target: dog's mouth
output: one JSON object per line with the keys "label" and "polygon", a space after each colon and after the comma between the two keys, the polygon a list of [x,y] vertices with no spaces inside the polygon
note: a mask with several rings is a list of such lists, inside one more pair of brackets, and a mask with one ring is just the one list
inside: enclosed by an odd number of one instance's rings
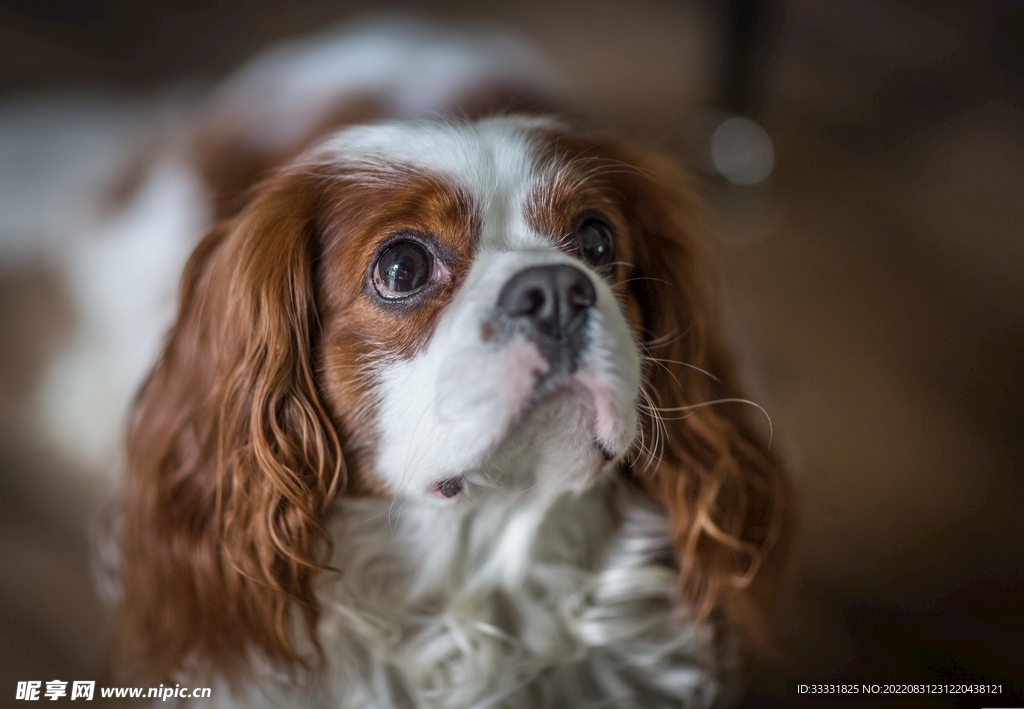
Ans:
{"label": "dog's mouth", "polygon": [[443,498],[452,498],[459,494],[463,489],[465,485],[465,477],[460,475],[442,480],[434,484],[430,489],[430,493],[436,497]]}
{"label": "dog's mouth", "polygon": [[[585,484],[597,477],[624,453],[610,442],[606,432],[616,426],[616,422],[607,420],[610,414],[605,403],[612,395],[598,386],[584,371],[556,377],[537,375],[534,392],[519,412],[510,420],[506,430],[486,457],[487,462],[478,469],[483,470],[516,446],[530,446],[530,438],[545,427],[542,420],[539,424],[536,418],[545,416],[545,411],[562,405],[575,416],[586,421],[585,428],[589,430],[589,443],[579,443],[580,464],[585,470],[580,482]],[[449,499],[459,496],[475,478],[472,473],[464,473],[437,480],[429,488],[429,493],[436,498]]]}

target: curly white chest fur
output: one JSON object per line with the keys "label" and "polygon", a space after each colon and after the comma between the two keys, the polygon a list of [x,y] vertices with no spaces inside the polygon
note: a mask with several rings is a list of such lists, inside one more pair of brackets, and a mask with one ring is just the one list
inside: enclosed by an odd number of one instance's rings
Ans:
{"label": "curly white chest fur", "polygon": [[328,659],[330,682],[299,697],[271,681],[243,700],[244,705],[340,707],[710,707],[726,702],[739,659],[734,641],[712,624],[696,623],[678,601],[676,572],[663,513],[620,481],[606,480],[584,494],[523,493],[465,508],[454,506],[400,506],[384,500],[345,501],[341,524],[334,529],[337,546],[333,564],[341,571],[325,583],[321,640]]}

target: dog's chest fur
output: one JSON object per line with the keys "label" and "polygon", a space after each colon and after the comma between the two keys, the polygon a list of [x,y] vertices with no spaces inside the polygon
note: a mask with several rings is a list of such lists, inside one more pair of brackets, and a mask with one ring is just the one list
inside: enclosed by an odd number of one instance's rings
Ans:
{"label": "dog's chest fur", "polygon": [[[325,582],[320,638],[329,662],[329,685],[302,698],[305,705],[352,707],[703,707],[720,703],[739,660],[733,641],[712,624],[694,622],[678,601],[677,582],[664,514],[623,482],[608,480],[581,494],[549,494],[533,490],[473,506],[443,505],[416,508],[378,500],[347,501],[333,531],[337,543],[333,563],[341,571]],[[289,702],[266,687],[262,699],[274,705]]]}

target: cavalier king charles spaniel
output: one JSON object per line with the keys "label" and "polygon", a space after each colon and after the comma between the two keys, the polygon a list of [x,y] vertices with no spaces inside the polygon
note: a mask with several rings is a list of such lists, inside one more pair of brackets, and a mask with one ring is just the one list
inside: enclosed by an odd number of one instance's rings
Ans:
{"label": "cavalier king charles spaniel", "polygon": [[119,596],[114,637],[119,671],[164,682],[213,682],[222,705],[380,707],[707,707],[733,703],[741,694],[745,657],[766,640],[765,619],[779,577],[791,504],[787,478],[750,412],[720,330],[707,242],[693,190],[671,161],[549,116],[546,86],[518,48],[483,36],[407,30],[337,36],[272,52],[227,84],[191,143],[194,169],[208,187],[214,220],[184,268],[176,320],[133,408],[126,446],[120,526]]}

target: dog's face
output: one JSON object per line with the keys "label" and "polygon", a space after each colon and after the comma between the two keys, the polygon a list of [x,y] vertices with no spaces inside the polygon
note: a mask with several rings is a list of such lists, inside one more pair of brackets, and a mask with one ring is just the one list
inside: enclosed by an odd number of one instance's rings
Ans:
{"label": "dog's face", "polygon": [[506,116],[465,123],[391,123],[344,129],[254,188],[241,212],[215,226],[195,251],[184,274],[178,320],[136,406],[128,441],[124,501],[124,593],[118,631],[122,650],[150,674],[163,677],[189,663],[196,672],[235,670],[254,653],[293,666],[300,658],[293,631],[297,614],[314,637],[319,609],[315,580],[330,543],[324,523],[339,495],[386,495],[433,505],[470,505],[485,496],[519,493],[530,488],[581,489],[603,473],[627,476],[665,509],[680,571],[681,598],[704,614],[721,604],[742,623],[752,623],[757,571],[774,547],[784,518],[785,480],[747,418],[718,328],[692,191],[667,161],[613,142],[577,135],[556,121]]}
{"label": "dog's face", "polygon": [[487,490],[508,491],[537,486],[583,486],[627,456],[637,432],[640,373],[638,308],[626,282],[632,270],[633,234],[601,169],[558,146],[559,129],[551,122],[501,117],[470,125],[439,123],[399,123],[350,129],[331,138],[314,156],[335,178],[324,199],[334,204],[319,225],[322,256],[317,269],[322,334],[317,353],[326,398],[342,430],[361,433],[360,472],[391,492],[407,496],[471,499]]}

